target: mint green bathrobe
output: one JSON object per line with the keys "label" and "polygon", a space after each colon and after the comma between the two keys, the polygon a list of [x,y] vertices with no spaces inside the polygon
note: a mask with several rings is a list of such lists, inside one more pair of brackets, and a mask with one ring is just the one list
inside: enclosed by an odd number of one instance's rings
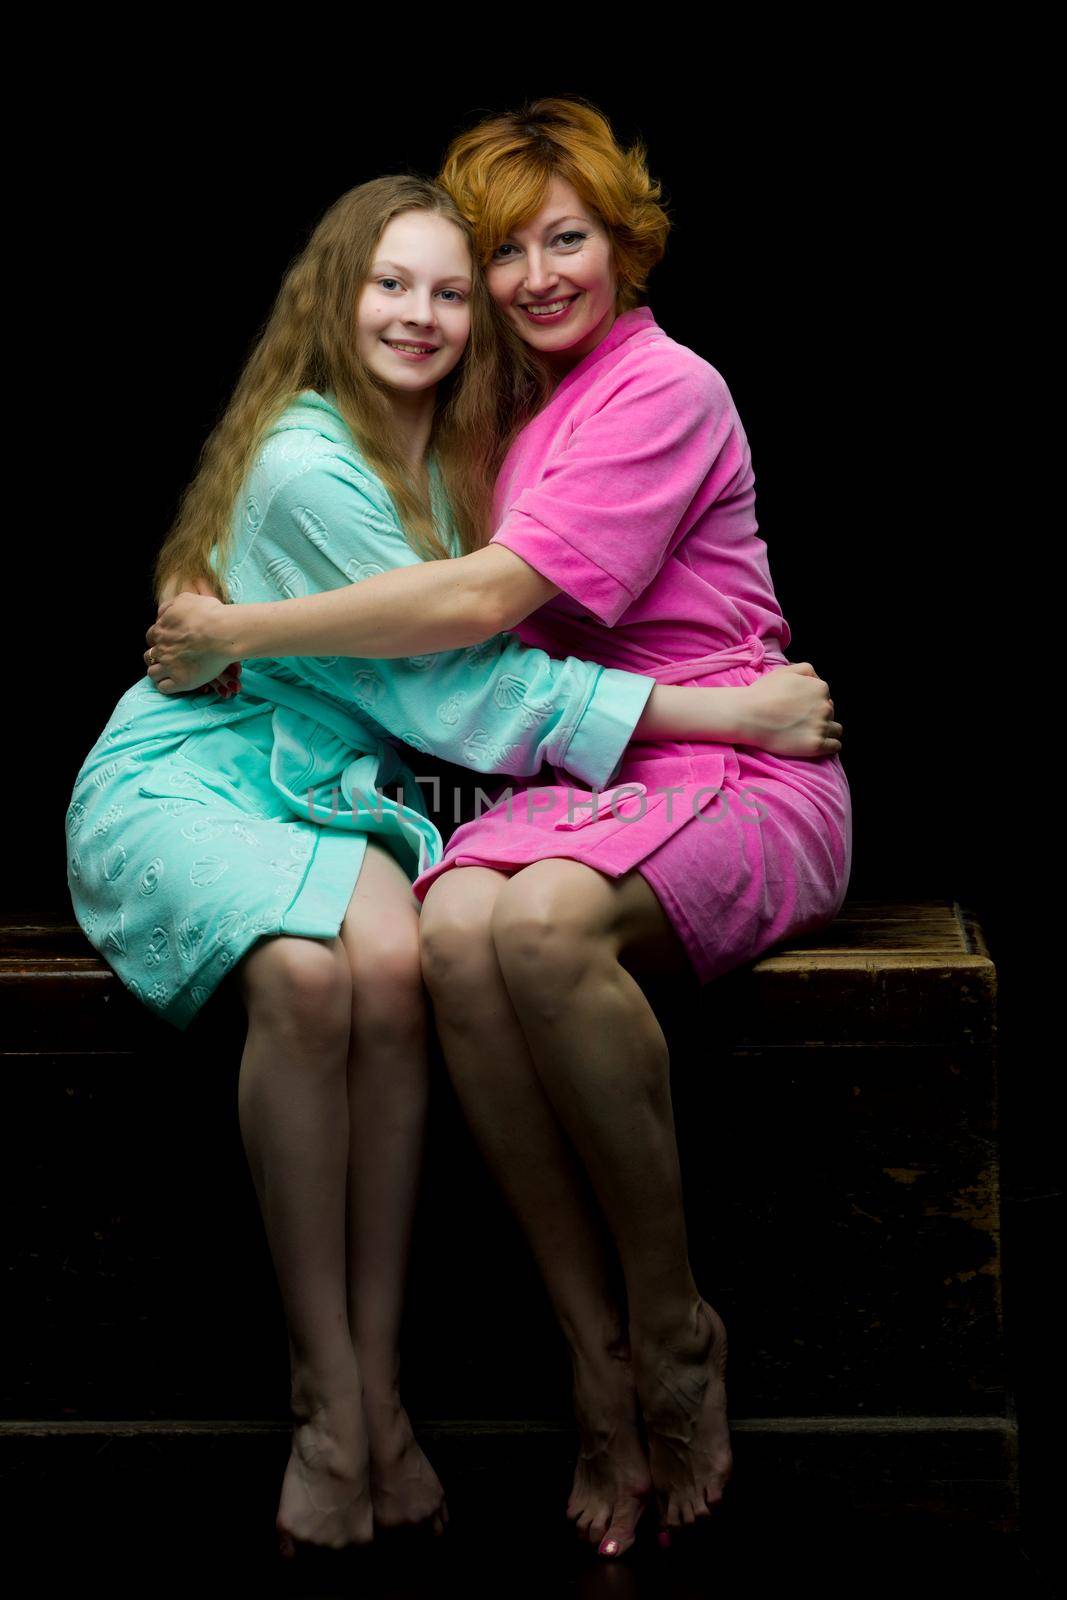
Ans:
{"label": "mint green bathrobe", "polygon": [[[412,771],[390,740],[481,772],[533,776],[546,761],[589,788],[610,782],[654,684],[651,679],[572,658],[557,660],[505,633],[468,649],[393,660],[318,658],[255,659],[244,664],[242,691],[231,700],[214,694],[165,696],[145,676],[123,695],[77,776],[66,820],[68,880],[75,916],[89,940],[141,1001],[180,1029],[186,1028],[232,966],[264,935],[328,938],[339,933],[371,836],[391,851],[413,879],[440,861],[443,845]],[[328,398],[306,390],[268,433],[238,500],[227,586],[236,604],[321,592],[419,559],[404,537],[390,498]],[[456,550],[454,528],[435,464],[431,471],[435,519],[450,548]],[[381,793],[400,784],[398,799]]]}

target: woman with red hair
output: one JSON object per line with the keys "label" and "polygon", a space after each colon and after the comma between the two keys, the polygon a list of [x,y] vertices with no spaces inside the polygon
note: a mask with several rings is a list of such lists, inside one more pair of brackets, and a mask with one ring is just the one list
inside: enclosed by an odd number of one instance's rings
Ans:
{"label": "woman with red hair", "polygon": [[[420,876],[422,963],[451,1077],[486,1159],[525,1229],[573,1358],[575,1405],[582,1443],[568,1514],[606,1556],[623,1554],[652,1492],[659,1504],[661,1540],[708,1517],[732,1472],[725,1390],[726,1327],[696,1286],[689,1266],[665,1038],[638,980],[668,973],[705,982],[834,917],[845,897],[851,862],[851,802],[829,700],[824,729],[804,758],[738,743],[632,742],[610,798],[569,788],[558,771],[455,831],[441,860]],[[488,119],[453,141],[439,178],[473,226],[492,298],[541,365],[546,399],[512,444],[496,481],[492,542],[460,558],[386,573],[329,594],[237,608],[186,595],[164,608],[149,635],[152,678],[165,690],[195,686],[244,656],[336,654],[382,657],[467,646],[502,628],[557,655],[572,653],[672,683],[745,687],[784,664],[791,634],[776,598],[754,513],[754,483],[747,441],[725,381],[708,362],[661,330],[643,299],[648,273],[662,255],[669,224],[640,145],[622,150],[604,116],[580,100],[542,100],[517,113]],[[625,1276],[625,1309],[613,1289],[613,1252]]]}

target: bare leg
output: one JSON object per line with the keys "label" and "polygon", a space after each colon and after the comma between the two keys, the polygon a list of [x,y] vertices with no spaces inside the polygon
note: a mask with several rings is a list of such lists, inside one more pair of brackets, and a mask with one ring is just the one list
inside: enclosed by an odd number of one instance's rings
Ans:
{"label": "bare leg", "polygon": [[441,1484],[417,1442],[399,1396],[399,1334],[424,1141],[428,1095],[427,1018],[419,955],[418,909],[408,878],[392,854],[371,841],[341,933],[352,977],[352,1019],[348,1065],[349,1148],[348,1189],[348,1316],[361,1376],[371,1464],[371,1491],[375,1521],[380,1530],[423,1524],[439,1535],[448,1519]]}
{"label": "bare leg", "polygon": [[238,1105],[241,1130],[272,1253],[289,1330],[294,1433],[276,1521],[282,1555],[293,1557],[298,1542],[334,1548],[371,1542],[373,1527],[366,1435],[362,1417],[360,1377],[349,1334],[345,1288],[344,1200],[349,1138],[345,1078],[351,1007],[351,980],[342,942],[277,936],[255,945],[236,970],[250,1020],[239,1078]]}
{"label": "bare leg", "polygon": [[700,1297],[688,1261],[680,1173],[670,1093],[668,1053],[662,1031],[638,983],[620,962],[620,955],[683,964],[685,955],[654,893],[637,872],[615,881],[574,860],[544,860],[516,874],[498,896],[493,918],[494,942],[504,979],[543,1087],[585,1166],[616,1241],[625,1272],[635,1376],[649,1438],[651,1466],[664,1528],[676,1528],[703,1519],[720,1499],[731,1469],[725,1388],[726,1333],[718,1313]]}
{"label": "bare leg", "polygon": [[430,888],[421,915],[423,965],[449,1073],[475,1137],[506,1198],[524,1228],[572,1354],[575,1406],[582,1443],[568,1510],[580,1533],[610,1555],[621,1554],[633,1543],[635,1526],[652,1487],[641,1441],[623,1312],[617,1301],[603,1221],[582,1169],[538,1080],[500,972],[489,932],[495,903],[507,881],[505,874],[467,867],[447,873]]}

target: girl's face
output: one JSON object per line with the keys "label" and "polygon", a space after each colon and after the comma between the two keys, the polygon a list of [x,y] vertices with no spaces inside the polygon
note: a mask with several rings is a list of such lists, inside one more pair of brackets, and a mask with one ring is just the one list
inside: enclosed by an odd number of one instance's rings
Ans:
{"label": "girl's face", "polygon": [[615,321],[616,279],[609,235],[594,211],[583,202],[571,185],[558,176],[552,179],[541,210],[496,246],[485,273],[491,294],[525,341],[554,366],[572,366],[599,343]]}
{"label": "girl's face", "polygon": [[383,230],[372,260],[368,278],[358,300],[356,316],[357,347],[363,360],[382,381],[399,392],[414,393],[432,388],[458,364],[470,335],[472,264],[465,236],[453,222],[433,212],[411,211],[393,218]]}

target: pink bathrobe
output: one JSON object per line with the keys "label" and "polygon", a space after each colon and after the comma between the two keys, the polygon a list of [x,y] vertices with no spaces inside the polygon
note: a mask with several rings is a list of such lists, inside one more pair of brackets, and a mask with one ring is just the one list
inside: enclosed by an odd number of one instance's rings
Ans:
{"label": "pink bathrobe", "polygon": [[[744,685],[785,662],[791,635],[772,588],[765,542],[758,536],[749,446],[724,379],[707,361],[663,332],[646,306],[621,314],[603,341],[571,371],[509,450],[496,487],[494,541],[512,550],[562,591],[514,629],[522,640],[559,656],[571,654],[675,684]],[[789,760],[731,744],[632,743],[602,794],[578,791],[547,767],[540,782],[504,792],[490,811],[455,831],[440,862],[414,881],[420,901],[441,873],[469,865],[510,872],[552,856],[577,860],[613,878],[636,869],[650,883],[704,983],[788,938],[832,920],[844,899],[851,867],[851,795],[839,756]]]}

